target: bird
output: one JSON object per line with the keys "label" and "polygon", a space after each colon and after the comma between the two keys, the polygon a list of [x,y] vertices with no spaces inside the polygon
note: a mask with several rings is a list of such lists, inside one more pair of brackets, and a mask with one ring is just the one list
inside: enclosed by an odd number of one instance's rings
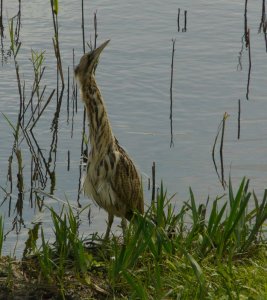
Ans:
{"label": "bird", "polygon": [[85,179],[82,187],[84,194],[90,198],[108,213],[107,227],[104,239],[108,239],[114,218],[116,216],[121,218],[121,225],[124,237],[127,226],[127,220],[131,221],[135,211],[144,214],[144,198],[141,178],[133,162],[127,153],[120,145],[112,130],[104,100],[96,81],[95,72],[98,65],[100,55],[110,40],[107,40],[98,47],[83,55],[80,60],[74,71],[76,80],[79,82],[81,98],[85,107],[89,130],[90,151],[88,156]]}

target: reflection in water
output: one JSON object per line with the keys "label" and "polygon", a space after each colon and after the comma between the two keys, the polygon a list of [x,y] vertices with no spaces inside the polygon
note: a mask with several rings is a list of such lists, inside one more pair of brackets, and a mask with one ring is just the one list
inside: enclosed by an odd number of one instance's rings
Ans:
{"label": "reflection in water", "polygon": [[[52,11],[55,35],[53,42],[57,64],[57,88],[52,90],[45,103],[44,99],[46,90],[46,84],[41,91],[40,87],[45,71],[45,66],[43,66],[45,51],[37,52],[32,49],[30,62],[31,60],[34,73],[34,81],[32,85],[29,100],[26,99],[25,92],[26,88],[25,83],[21,81],[19,63],[17,59],[21,44],[19,39],[21,26],[21,1],[19,1],[19,10],[16,16],[10,19],[9,34],[10,32],[10,53],[13,57],[16,74],[19,97],[20,100],[17,124],[13,125],[9,119],[5,117],[7,121],[13,130],[14,141],[11,153],[8,160],[7,180],[6,187],[1,189],[5,192],[5,197],[0,205],[2,206],[7,200],[9,204],[8,215],[10,217],[13,209],[15,215],[11,229],[8,233],[13,230],[19,232],[24,224],[23,215],[23,207],[26,191],[24,186],[29,186],[25,181],[23,172],[24,166],[23,162],[22,147],[24,141],[31,154],[29,200],[32,208],[34,205],[41,211],[43,207],[44,196],[40,196],[36,189],[45,190],[50,184],[50,194],[53,194],[56,186],[56,168],[58,135],[58,123],[64,91],[64,82],[58,36],[58,27],[57,12],[53,6]],[[47,158],[39,144],[38,136],[34,133],[40,118],[56,94],[56,108],[51,126],[51,141]],[[14,180],[13,176],[15,167],[17,168],[16,177],[18,195],[16,201],[14,208],[12,208],[12,198],[14,198],[13,185]],[[1,40],[3,50],[3,41],[4,37],[2,33]],[[1,27],[3,34],[3,25]]]}
{"label": "reflection in water", "polygon": [[[16,125],[13,125],[9,119],[4,115],[5,118],[12,129],[14,137],[14,141],[11,153],[8,160],[7,181],[5,192],[6,196],[1,204],[2,206],[8,199],[9,203],[8,215],[10,218],[12,207],[11,207],[13,192],[13,173],[12,166],[15,154],[16,160],[17,170],[16,174],[17,180],[17,185],[16,185],[18,193],[14,210],[16,214],[12,223],[12,230],[19,232],[24,224],[23,215],[24,189],[23,164],[22,152],[21,152],[19,135],[22,117],[25,106],[25,83],[22,84],[19,69],[19,65],[17,60],[17,56],[19,52],[21,46],[21,42],[19,40],[21,24],[21,1],[19,1],[19,9],[17,14],[9,20],[10,48],[10,52],[13,56],[16,73],[17,83],[19,95],[20,102],[19,107],[19,111]],[[15,30],[14,28],[14,24],[16,21]],[[1,34],[2,38],[4,36]],[[2,43],[3,46],[3,39]]]}
{"label": "reflection in water", "polygon": [[[225,129],[225,124],[226,120],[229,116],[227,112],[225,112],[223,118],[218,127],[218,130],[215,139],[212,151],[212,158],[216,173],[218,177],[223,188],[224,189],[225,189],[227,185],[225,180],[224,173],[224,169],[223,150],[224,137]],[[215,150],[217,143],[218,138],[220,133],[221,133],[220,152],[219,150],[220,158],[220,172],[219,174],[218,168],[215,157]]]}
{"label": "reflection in water", "polygon": [[18,9],[18,13],[17,14],[14,18],[16,19],[15,36],[15,42],[17,46],[19,43],[19,39],[21,27],[21,0],[18,0],[19,5]]}
{"label": "reflection in water", "polygon": [[[14,209],[15,216],[10,229],[19,232],[24,224],[23,215],[23,205],[25,198],[25,193],[29,192],[29,199],[31,207],[36,207],[40,212],[43,207],[44,197],[38,190],[44,190],[49,187],[49,194],[53,196],[56,186],[56,169],[59,119],[65,90],[63,70],[59,45],[58,22],[58,10],[53,1],[50,2],[54,29],[53,45],[57,66],[57,75],[56,88],[51,91],[45,102],[46,92],[47,85],[41,86],[45,73],[45,66],[43,66],[45,55],[44,51],[39,52],[32,50],[30,60],[33,67],[34,79],[31,89],[30,95],[28,100],[25,92],[26,88],[25,83],[21,79],[18,57],[21,44],[20,40],[21,20],[21,1],[19,1],[19,6],[18,13],[10,19],[10,50],[7,52],[9,56],[13,56],[16,73],[17,83],[20,102],[18,116],[16,125],[14,125],[6,118],[12,127],[14,132],[14,141],[11,154],[8,161],[7,179],[6,188],[1,187],[5,194],[3,201],[0,204],[8,203],[8,216],[10,217]],[[56,107],[51,125],[51,139],[48,154],[44,153],[45,150],[39,145],[39,137],[36,130],[39,121],[44,112],[56,95]],[[30,184],[24,181],[22,154],[22,149],[21,144],[26,141],[27,148],[30,150]],[[73,77],[72,84],[72,117],[71,136],[73,136],[74,114],[77,113],[77,86]],[[1,44],[2,64],[7,60],[4,48],[4,29],[2,15],[2,5],[1,7]],[[88,148],[84,133],[81,143],[81,156],[86,160]],[[14,207],[12,207],[12,198],[15,198],[13,190],[13,186],[14,178],[13,174],[17,175],[16,185],[18,193]],[[69,122],[70,80],[70,73],[68,67],[68,117],[67,122]],[[97,17],[95,11],[94,18],[95,35],[94,42],[96,48],[97,34]],[[80,165],[80,180],[83,172],[83,164]],[[79,196],[80,187],[79,185],[77,196],[78,205],[81,206],[79,202]],[[68,150],[68,169],[69,171],[70,153]],[[73,70],[75,66],[73,48]],[[25,191],[25,185],[30,187],[28,191]],[[85,133],[85,115],[83,124]],[[17,172],[14,172],[14,168],[17,168]]]}
{"label": "reflection in water", "polygon": [[[31,58],[30,60],[32,63],[34,75],[34,79],[31,97],[28,106],[30,103],[32,114],[33,119],[35,115],[35,113],[33,110],[33,97],[36,92],[37,96],[37,102],[38,104],[35,109],[38,109],[38,115],[40,115],[40,105],[38,105],[42,102],[44,93],[46,89],[46,84],[43,88],[42,92],[40,92],[40,82],[43,76],[45,70],[45,66],[44,68],[43,65],[45,58],[45,51],[41,51],[40,53],[37,52],[32,49],[31,52]],[[28,123],[30,123],[30,119]]]}
{"label": "reflection in water", "polygon": [[13,148],[11,156],[9,158],[8,170],[7,175],[7,179],[9,183],[9,191],[7,185],[5,190],[1,187],[3,191],[4,191],[6,195],[1,204],[0,205],[1,207],[7,200],[9,204],[8,207],[8,217],[12,216],[11,215],[12,205],[11,207],[12,200],[13,182],[12,169],[13,157],[14,153],[17,160],[17,184],[16,186],[18,191],[18,195],[16,201],[15,207],[14,208],[15,216],[12,223],[12,228],[4,235],[6,236],[10,232],[14,230],[15,230],[16,233],[19,233],[21,229],[24,224],[23,214],[24,192],[24,186],[23,167],[23,163],[21,150],[17,148]]}
{"label": "reflection in water", "polygon": [[[3,0],[1,0],[0,9],[0,27],[1,47],[1,61],[2,65],[7,62],[8,58],[12,56],[14,49],[15,46],[18,51],[19,49],[21,44],[19,40],[20,39],[21,21],[21,0],[18,1],[19,5],[18,7],[18,11],[16,15],[10,18],[8,26],[11,43],[10,48],[6,51],[4,46],[5,32],[5,28],[3,18]],[[14,29],[14,25],[15,23],[15,27]]]}

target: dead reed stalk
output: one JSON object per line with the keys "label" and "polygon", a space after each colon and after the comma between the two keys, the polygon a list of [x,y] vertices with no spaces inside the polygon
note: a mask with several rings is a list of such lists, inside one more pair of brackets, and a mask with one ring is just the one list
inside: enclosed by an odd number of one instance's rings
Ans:
{"label": "dead reed stalk", "polygon": [[171,136],[170,147],[174,146],[173,137],[173,103],[173,79],[174,61],[175,43],[175,39],[172,39],[172,51],[171,68],[171,72],[170,89],[170,122],[170,126]]}
{"label": "dead reed stalk", "polygon": [[152,167],[152,204],[155,200],[156,190],[156,181],[155,177],[156,171],[156,167],[155,162],[153,162]]}
{"label": "dead reed stalk", "polygon": [[238,103],[238,139],[240,139],[240,124],[241,110],[241,102],[239,98]]}

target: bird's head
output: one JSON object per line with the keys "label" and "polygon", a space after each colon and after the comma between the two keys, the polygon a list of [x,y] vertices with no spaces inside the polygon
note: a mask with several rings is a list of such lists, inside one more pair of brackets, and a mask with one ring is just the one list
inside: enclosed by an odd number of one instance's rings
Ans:
{"label": "bird's head", "polygon": [[100,55],[104,48],[106,47],[110,40],[107,40],[97,48],[88,53],[85,53],[81,58],[79,63],[74,70],[75,76],[80,82],[81,84],[89,77],[93,75],[95,71],[98,64],[99,58]]}

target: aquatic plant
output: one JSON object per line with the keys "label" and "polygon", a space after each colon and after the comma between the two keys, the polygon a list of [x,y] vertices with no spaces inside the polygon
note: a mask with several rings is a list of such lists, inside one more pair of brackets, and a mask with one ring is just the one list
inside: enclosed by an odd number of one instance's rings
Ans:
{"label": "aquatic plant", "polygon": [[[235,192],[230,179],[228,186],[228,195],[207,200],[205,204],[199,203],[190,187],[188,200],[182,204],[180,208],[176,208],[172,197],[169,198],[162,183],[156,198],[152,202],[144,215],[136,213],[126,232],[125,238],[115,235],[109,240],[104,240],[96,233],[86,239],[79,236],[80,212],[68,203],[63,205],[59,214],[49,207],[53,225],[54,237],[48,242],[41,224],[34,227],[29,237],[23,261],[24,269],[31,281],[35,280],[54,288],[54,294],[64,298],[77,284],[93,298],[104,297],[142,299],[213,299],[221,297],[239,298],[246,297],[260,298],[266,291],[266,267],[267,263],[266,250],[267,241],[264,227],[267,217],[266,192],[260,201],[254,193],[249,191],[249,180],[244,178]],[[11,283],[13,274],[11,269],[8,281]],[[253,196],[255,206],[248,203]],[[37,239],[41,239],[41,244],[37,248]],[[39,227],[41,227],[40,236],[38,237]]]}

